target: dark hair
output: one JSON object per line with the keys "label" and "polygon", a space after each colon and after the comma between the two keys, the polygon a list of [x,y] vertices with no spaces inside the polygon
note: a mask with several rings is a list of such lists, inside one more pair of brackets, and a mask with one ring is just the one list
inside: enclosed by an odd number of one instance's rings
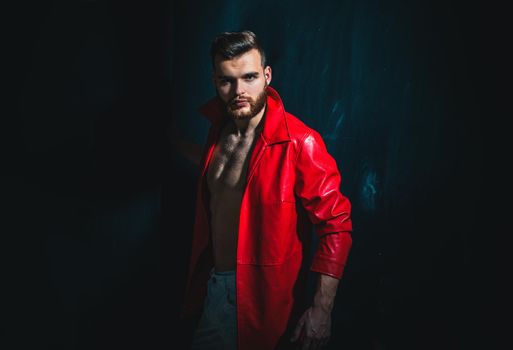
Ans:
{"label": "dark hair", "polygon": [[224,32],[217,35],[212,42],[210,52],[212,61],[212,65],[215,69],[215,59],[218,54],[224,59],[228,60],[238,56],[252,49],[257,49],[261,56],[261,63],[264,68],[266,64],[266,59],[264,51],[256,35],[251,31],[246,30],[239,32]]}

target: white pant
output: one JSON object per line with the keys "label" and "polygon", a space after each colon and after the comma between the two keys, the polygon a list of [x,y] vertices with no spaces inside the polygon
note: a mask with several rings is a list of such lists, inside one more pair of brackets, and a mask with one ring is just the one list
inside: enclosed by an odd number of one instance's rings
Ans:
{"label": "white pant", "polygon": [[213,271],[208,281],[207,290],[207,295],[204,304],[204,309],[197,328],[194,335],[192,346],[192,350],[236,350],[237,348],[235,288],[235,271],[229,271],[217,272]]}

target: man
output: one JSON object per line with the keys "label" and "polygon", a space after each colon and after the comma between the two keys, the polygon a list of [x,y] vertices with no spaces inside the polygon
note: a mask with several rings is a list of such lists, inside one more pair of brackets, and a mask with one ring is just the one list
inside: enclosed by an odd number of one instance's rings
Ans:
{"label": "man", "polygon": [[[270,87],[272,71],[265,61],[265,55],[254,33],[245,31],[219,34],[213,41],[211,51],[213,70],[212,79],[218,95],[199,109],[212,123],[200,165],[193,243],[183,311],[185,316],[202,313],[194,336],[193,349],[272,349],[298,346],[304,349],[317,349],[326,344],[331,332],[331,312],[339,280],[342,274],[351,245],[350,201],[340,193],[340,174],[334,159],[329,155],[320,135],[285,110],[277,91]],[[317,272],[319,277],[313,301],[308,306],[304,297],[307,270]],[[320,239],[312,263],[307,266],[312,222]]]}

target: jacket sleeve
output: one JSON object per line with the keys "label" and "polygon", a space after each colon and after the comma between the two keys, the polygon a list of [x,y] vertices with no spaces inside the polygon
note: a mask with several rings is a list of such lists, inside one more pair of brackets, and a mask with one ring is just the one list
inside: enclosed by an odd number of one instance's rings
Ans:
{"label": "jacket sleeve", "polygon": [[351,233],[352,225],[350,216],[351,210],[351,203],[340,191],[341,176],[334,158],[329,154],[319,133],[312,129],[299,145],[297,153],[295,194],[299,197],[316,232],[319,237],[319,241],[313,259],[311,270],[340,279],[344,269],[352,243]]}

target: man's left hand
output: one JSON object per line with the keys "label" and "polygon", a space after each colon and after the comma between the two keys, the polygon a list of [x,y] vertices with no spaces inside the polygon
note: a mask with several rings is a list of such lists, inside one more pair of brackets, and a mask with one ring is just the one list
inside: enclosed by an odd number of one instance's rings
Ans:
{"label": "man's left hand", "polygon": [[292,337],[290,341],[295,342],[299,340],[299,344],[298,348],[302,350],[313,350],[320,349],[326,345],[331,335],[331,312],[320,306],[313,306],[307,309],[298,322]]}

